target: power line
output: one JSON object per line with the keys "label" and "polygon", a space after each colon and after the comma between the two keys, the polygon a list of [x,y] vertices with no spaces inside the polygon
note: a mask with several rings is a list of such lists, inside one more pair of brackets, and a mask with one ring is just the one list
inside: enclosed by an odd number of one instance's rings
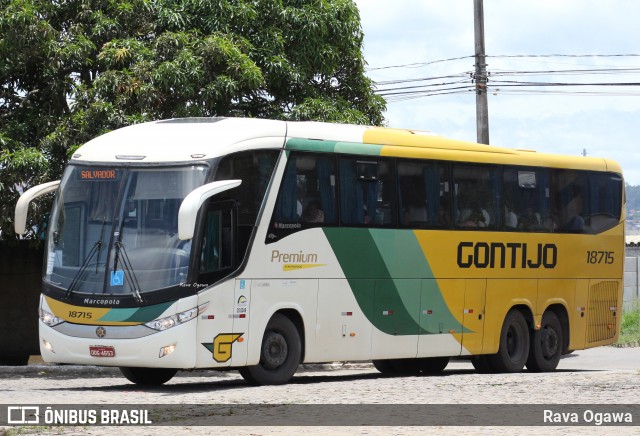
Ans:
{"label": "power line", "polygon": [[[487,58],[555,58],[612,58],[635,57],[640,57],[640,54],[634,53],[628,53],[626,54],[539,54],[493,55],[486,55]],[[366,71],[375,71],[399,68],[418,68],[440,63],[455,61],[465,59],[470,59],[475,57],[475,55],[469,55],[465,56],[462,56],[436,60],[427,62],[419,62],[404,64],[383,66],[381,67],[372,67],[366,68]]]}
{"label": "power line", "polygon": [[460,77],[468,77],[468,73],[460,73],[456,74],[442,76],[422,77],[411,79],[401,79],[397,80],[379,81],[375,83],[378,85],[384,86],[387,85],[392,85],[406,83],[425,81],[444,79]]}
{"label": "power line", "polygon": [[493,70],[490,76],[515,75],[549,75],[553,74],[566,75],[600,74],[636,74],[640,73],[640,68],[600,68],[596,69],[576,69],[554,70],[532,70],[526,71],[504,70]]}
{"label": "power line", "polygon": [[372,67],[365,69],[368,71],[375,71],[388,69],[399,68],[417,68],[434,64],[439,63],[470,58],[475,58],[471,55],[470,56],[454,57],[455,58],[444,59],[427,62],[414,63],[398,65],[394,65],[379,67]]}
{"label": "power line", "polygon": [[387,88],[383,89],[378,92],[379,95],[384,95],[391,91],[401,91],[413,89],[419,89],[423,88],[436,87],[445,86],[467,82],[467,78],[463,80],[456,81],[450,82],[446,82],[431,84],[418,85],[410,86],[397,87],[393,88]]}
{"label": "power line", "polygon": [[640,54],[629,53],[631,54],[539,54],[517,55],[487,55],[487,57],[500,58],[545,58],[557,57],[570,58],[586,58],[590,57],[601,58],[629,57],[640,57]]}
{"label": "power line", "polygon": [[[640,81],[587,81],[583,82],[550,80],[546,81],[527,80],[518,80],[517,77],[554,76],[615,76],[640,74],[640,67],[604,67],[600,68],[579,68],[532,70],[497,70],[488,72],[487,92],[493,94],[530,95],[618,96],[638,96],[639,92],[629,91],[629,88],[640,86]],[[389,103],[424,97],[455,94],[467,94],[477,88],[472,71],[466,71],[453,74],[381,81],[376,83],[377,88],[376,93],[384,97]],[[582,55],[549,54],[545,55],[490,55],[486,57],[501,58],[516,58],[537,57],[541,58],[558,57],[574,58],[597,57],[640,57],[640,54],[598,54]],[[474,56],[465,56],[428,62],[385,67],[379,69],[413,66],[418,66],[469,58]],[[592,87],[596,89],[586,91],[577,91],[581,87]],[[539,89],[550,87],[565,89],[552,91]],[[616,87],[627,88],[623,91],[611,89]],[[450,86],[467,83],[465,86]],[[508,80],[511,76],[515,80]],[[599,87],[607,90],[597,89]]]}
{"label": "power line", "polygon": [[640,86],[640,82],[605,82],[583,83],[576,82],[572,83],[568,82],[533,82],[515,81],[504,80],[500,81],[492,82],[492,86]]}

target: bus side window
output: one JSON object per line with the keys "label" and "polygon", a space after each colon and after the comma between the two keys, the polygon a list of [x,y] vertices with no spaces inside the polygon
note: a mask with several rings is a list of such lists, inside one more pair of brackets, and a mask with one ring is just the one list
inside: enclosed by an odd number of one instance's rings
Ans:
{"label": "bus side window", "polygon": [[408,228],[445,228],[450,226],[450,183],[448,177],[448,167],[445,163],[425,161],[398,161],[398,200],[400,215],[400,226]]}
{"label": "bus side window", "polygon": [[226,156],[219,163],[214,180],[230,180],[237,179],[242,180],[241,185],[215,196],[217,200],[233,200],[237,206],[237,238],[238,250],[237,255],[240,262],[247,251],[260,209],[265,197],[265,193],[273,172],[279,154],[279,150],[252,150],[247,152],[241,152]]}
{"label": "bus side window", "polygon": [[235,265],[235,226],[234,209],[228,201],[220,205],[215,205],[209,208],[206,212],[203,225],[203,231],[199,243],[199,263],[198,272],[206,277],[202,282],[212,282],[228,274]]}
{"label": "bus side window", "polygon": [[395,218],[394,214],[395,204],[394,198],[396,194],[394,176],[390,160],[380,160],[363,156],[364,157],[338,158],[338,163],[340,194],[340,222],[342,226],[370,226],[375,227],[395,225]]}
{"label": "bus side window", "polygon": [[620,175],[609,173],[589,173],[589,209],[587,218],[591,233],[599,233],[607,230],[615,226],[620,222],[620,218],[622,206],[622,179]]}
{"label": "bus side window", "polygon": [[266,241],[269,242],[297,231],[312,227],[336,225],[337,219],[336,194],[336,171],[335,158],[330,155],[322,155],[310,153],[291,153],[288,159],[278,194],[275,207],[270,226],[270,236]]}
{"label": "bus side window", "polygon": [[476,228],[485,229],[490,228],[494,229],[500,226],[504,215],[498,212],[501,210],[500,188],[499,183],[498,170],[495,166],[473,165],[456,164],[453,168],[454,200],[455,223],[457,228]]}
{"label": "bus side window", "polygon": [[558,219],[558,231],[566,233],[582,233],[587,231],[585,218],[588,207],[587,200],[587,178],[586,173],[577,171],[565,170],[557,170],[554,172],[553,185],[553,191],[555,195]]}
{"label": "bus side window", "polygon": [[553,231],[555,224],[555,219],[550,207],[549,182],[549,174],[546,169],[519,167],[505,167],[503,174],[503,200],[504,228],[508,231],[533,232],[548,232]]}

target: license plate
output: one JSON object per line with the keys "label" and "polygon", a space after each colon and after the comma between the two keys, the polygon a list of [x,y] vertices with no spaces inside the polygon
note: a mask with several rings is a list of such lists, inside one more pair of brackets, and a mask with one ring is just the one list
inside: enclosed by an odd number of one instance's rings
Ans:
{"label": "license plate", "polygon": [[115,357],[115,348],[111,346],[90,346],[90,355],[94,357]]}

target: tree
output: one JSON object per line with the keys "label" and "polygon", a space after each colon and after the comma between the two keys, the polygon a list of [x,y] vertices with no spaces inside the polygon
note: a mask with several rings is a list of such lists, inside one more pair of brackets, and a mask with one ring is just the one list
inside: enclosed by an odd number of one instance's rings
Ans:
{"label": "tree", "polygon": [[189,116],[242,116],[297,120],[317,120],[379,125],[383,122],[384,100],[372,92],[372,81],[365,76],[359,12],[351,0],[0,0],[0,228],[5,239],[11,234],[11,215],[20,190],[44,181],[59,178],[65,163],[78,146],[95,136],[125,125],[156,119]]}
{"label": "tree", "polygon": [[[626,203],[627,211],[632,210],[637,212],[634,214],[634,218],[637,219],[637,216],[640,215],[640,207],[640,186],[633,186],[626,183],[625,191],[626,189]],[[627,217],[630,218],[629,212],[627,212]]]}

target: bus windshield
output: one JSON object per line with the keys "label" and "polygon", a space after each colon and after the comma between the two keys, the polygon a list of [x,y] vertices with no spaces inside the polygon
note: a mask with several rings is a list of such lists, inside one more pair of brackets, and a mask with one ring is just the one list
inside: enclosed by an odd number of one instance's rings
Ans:
{"label": "bus windshield", "polygon": [[178,211],[182,201],[191,191],[204,183],[208,168],[204,166],[164,167],[102,167],[68,166],[60,185],[60,189],[52,214],[48,238],[44,279],[50,283],[66,290],[67,294],[76,292],[96,294],[130,294],[139,299],[142,293],[174,286],[186,282],[191,252],[191,242],[178,239]]}

